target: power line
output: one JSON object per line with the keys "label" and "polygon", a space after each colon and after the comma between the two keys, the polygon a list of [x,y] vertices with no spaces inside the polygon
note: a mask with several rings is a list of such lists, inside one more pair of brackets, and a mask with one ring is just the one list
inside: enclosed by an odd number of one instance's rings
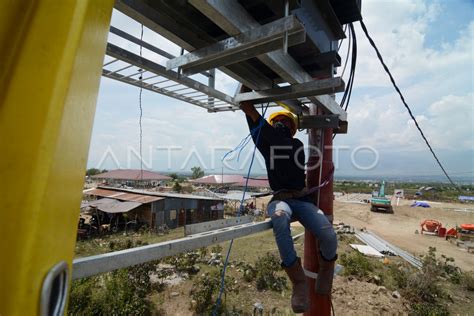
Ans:
{"label": "power line", "polygon": [[[144,186],[143,179],[143,158],[142,147],[143,139],[142,130],[142,126],[143,110],[142,103],[143,81],[143,69],[140,69],[141,72],[139,78],[140,82],[139,99],[139,141],[140,163],[140,178],[142,186]],[[142,56],[142,52],[143,30],[143,24],[141,24],[140,48],[140,50],[139,48],[140,56],[141,58]]]}
{"label": "power line", "polygon": [[419,125],[410,108],[406,102],[404,97],[397,85],[390,71],[384,61],[380,53],[373,40],[368,33],[368,31],[363,21],[360,19],[360,23],[363,30],[371,45],[376,52],[377,56],[383,67],[385,71],[389,76],[392,83],[395,89],[398,93],[401,99],[411,118],[414,122],[423,139],[428,147],[434,158],[445,175],[453,186],[460,190],[450,177],[441,163]]}

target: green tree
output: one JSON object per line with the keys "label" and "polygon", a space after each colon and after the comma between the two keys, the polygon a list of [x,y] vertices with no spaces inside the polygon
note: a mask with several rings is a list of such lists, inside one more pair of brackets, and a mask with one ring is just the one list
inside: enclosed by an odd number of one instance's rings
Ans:
{"label": "green tree", "polygon": [[192,179],[196,179],[204,176],[204,171],[200,168],[202,167],[196,166],[195,166],[191,168],[192,174]]}
{"label": "green tree", "polygon": [[182,186],[178,183],[180,182],[176,180],[173,185],[172,190],[178,193],[180,193],[182,190]]}
{"label": "green tree", "polygon": [[106,172],[108,171],[105,169],[101,170],[96,168],[88,168],[86,172],[86,176],[91,176]]}

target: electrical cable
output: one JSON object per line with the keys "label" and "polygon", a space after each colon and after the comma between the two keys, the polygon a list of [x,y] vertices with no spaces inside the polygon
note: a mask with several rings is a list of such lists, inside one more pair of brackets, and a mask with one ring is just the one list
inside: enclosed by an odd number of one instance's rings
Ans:
{"label": "electrical cable", "polygon": [[[341,77],[343,77],[348,63],[350,50],[351,48],[352,37],[350,36],[350,32],[349,30],[348,44],[347,48],[346,57],[344,64],[343,69],[341,73]],[[346,26],[347,28],[347,25]],[[342,44],[342,41],[341,42]]]}
{"label": "electrical cable", "polygon": [[349,77],[347,83],[347,87],[341,100],[340,106],[346,111],[348,107],[350,99],[352,92],[353,84],[355,76],[355,72],[357,60],[357,41],[353,25],[351,22],[349,25],[349,35],[352,40],[351,66]]}
{"label": "electrical cable", "polygon": [[[236,217],[239,217],[243,208],[243,204],[244,202],[251,170],[253,165],[257,146],[259,142],[260,136],[260,132],[262,127],[265,122],[265,114],[268,108],[269,103],[267,103],[264,109],[262,103],[262,111],[261,118],[259,124],[255,129],[257,132],[254,149],[252,154],[252,158],[249,166],[243,192],[242,198],[240,202],[239,210]],[[223,268],[221,275],[221,283],[218,297],[215,304],[212,315],[215,316],[217,315],[217,312],[221,303],[221,299],[225,286],[225,275],[227,267],[229,260],[231,250],[233,245],[234,240],[233,238],[230,242]],[[245,139],[249,136],[247,136],[243,139]]]}
{"label": "electrical cable", "polygon": [[[357,61],[357,40],[355,31],[352,23],[348,23],[348,35],[349,39],[348,50],[344,67],[341,77],[344,75],[347,63],[349,59],[349,49],[351,49],[350,60],[351,58],[351,63],[349,75],[347,82],[346,88],[340,103],[341,108],[347,111],[350,101],[355,77],[355,73]],[[333,134],[333,139],[335,138],[336,134]]]}
{"label": "electrical cable", "polygon": [[[342,45],[343,41],[341,40],[338,46],[337,51],[339,52],[340,49]],[[347,23],[344,27],[343,32],[346,33],[347,29]]]}
{"label": "electrical cable", "polygon": [[371,45],[374,49],[376,53],[378,58],[382,65],[385,71],[388,75],[395,89],[400,96],[401,100],[408,112],[415,125],[430,151],[436,161],[446,177],[455,188],[460,191],[459,187],[455,184],[448,174],[438,158],[430,144],[419,125],[404,97],[396,83],[390,71],[384,61],[375,43],[368,33],[368,31],[363,21],[360,19],[360,23],[363,30]]}

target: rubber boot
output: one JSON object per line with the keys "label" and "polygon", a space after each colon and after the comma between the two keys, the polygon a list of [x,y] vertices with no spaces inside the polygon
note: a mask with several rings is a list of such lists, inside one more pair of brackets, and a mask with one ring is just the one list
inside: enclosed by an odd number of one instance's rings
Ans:
{"label": "rubber boot", "polygon": [[334,259],[329,261],[324,259],[320,253],[318,257],[319,265],[319,269],[315,287],[315,293],[322,295],[330,295],[332,291],[332,287],[334,274],[334,270],[335,262],[337,258],[337,254]]}
{"label": "rubber boot", "polygon": [[301,265],[301,259],[297,258],[296,262],[292,266],[288,267],[283,267],[292,283],[293,289],[291,302],[292,308],[294,313],[302,313],[308,310],[310,305],[309,297],[308,288],[306,281],[306,277],[303,269]]}

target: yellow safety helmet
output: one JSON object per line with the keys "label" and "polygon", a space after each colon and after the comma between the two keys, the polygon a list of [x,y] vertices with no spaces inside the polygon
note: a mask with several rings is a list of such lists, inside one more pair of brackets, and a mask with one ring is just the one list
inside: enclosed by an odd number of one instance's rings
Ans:
{"label": "yellow safety helmet", "polygon": [[273,125],[273,121],[276,117],[280,116],[284,116],[288,118],[292,121],[293,125],[293,126],[292,130],[291,128],[292,136],[295,135],[296,131],[298,127],[298,121],[297,116],[290,112],[286,110],[282,110],[271,114],[268,119],[269,124],[272,125]]}

